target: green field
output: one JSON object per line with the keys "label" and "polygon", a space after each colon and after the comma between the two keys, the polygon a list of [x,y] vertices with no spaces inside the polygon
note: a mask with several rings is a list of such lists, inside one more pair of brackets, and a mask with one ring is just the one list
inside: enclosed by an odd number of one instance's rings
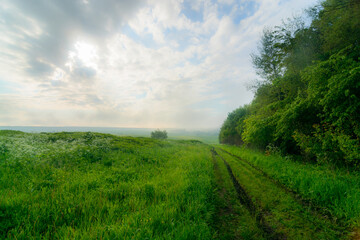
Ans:
{"label": "green field", "polygon": [[0,132],[0,239],[352,239],[356,239],[360,216],[360,175],[354,173],[301,163],[277,156],[269,156],[243,148],[220,145],[210,145],[194,140],[156,140],[148,138],[121,137],[113,135],[87,132],[63,133],[27,133],[5,130]]}
{"label": "green field", "polygon": [[19,132],[1,131],[0,198],[0,238],[25,239],[51,238],[88,239],[209,239],[212,235],[210,224],[214,206],[212,202],[213,178],[209,147],[200,143],[187,141],[158,141],[146,138],[119,137],[110,135],[90,133],[72,133],[28,134]]}

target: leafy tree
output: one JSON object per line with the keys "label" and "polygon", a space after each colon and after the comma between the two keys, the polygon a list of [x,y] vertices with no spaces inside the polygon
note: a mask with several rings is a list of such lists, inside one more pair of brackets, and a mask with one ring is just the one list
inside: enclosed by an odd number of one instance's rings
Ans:
{"label": "leafy tree", "polygon": [[307,26],[302,18],[295,18],[273,28],[266,28],[263,33],[257,53],[251,55],[254,68],[261,80],[255,88],[255,95],[253,101],[247,106],[239,108],[229,114],[221,129],[219,138],[221,143],[240,144],[246,144],[264,149],[268,146],[280,149],[283,154],[301,154],[308,159],[342,165],[360,166],[360,32],[360,0],[325,0],[319,5],[307,10],[311,22]]}
{"label": "leafy tree", "polygon": [[280,47],[276,43],[276,37],[274,33],[271,29],[267,28],[268,29],[264,29],[260,44],[258,48],[258,54],[251,54],[252,62],[257,74],[261,77],[266,81],[271,82],[280,76],[282,72],[282,55]]}
{"label": "leafy tree", "polygon": [[351,45],[331,56],[327,61],[323,61],[305,71],[303,76],[308,82],[307,97],[301,101],[297,105],[309,102],[318,109],[315,113],[317,114],[318,121],[313,123],[313,131],[309,133],[299,129],[295,134],[295,138],[301,148],[308,153],[312,154],[322,161],[331,162],[339,164],[350,164],[355,165],[360,163],[360,80],[360,47],[355,47]]}
{"label": "leafy tree", "polygon": [[243,143],[242,136],[244,129],[244,120],[247,116],[249,110],[247,105],[243,106],[245,107],[241,107],[228,114],[227,118],[223,124],[220,131],[219,138],[220,143],[233,144],[239,145]]}
{"label": "leafy tree", "polygon": [[324,52],[326,52],[330,55],[335,53],[340,50],[352,44],[356,46],[360,45],[360,0],[327,0],[322,3],[322,9],[319,13],[317,19],[314,20],[312,24],[315,27],[319,30],[320,36],[323,43],[322,47]]}
{"label": "leafy tree", "polygon": [[251,146],[263,149],[265,149],[267,145],[268,145],[273,142],[273,132],[274,128],[271,122],[271,117],[267,117],[263,115],[257,114],[256,114],[249,116],[245,121],[245,127],[243,135],[243,138],[244,142]]}
{"label": "leafy tree", "polygon": [[151,138],[158,139],[166,139],[168,138],[167,133],[167,131],[166,130],[160,131],[162,130],[158,129],[152,132],[151,133]]}

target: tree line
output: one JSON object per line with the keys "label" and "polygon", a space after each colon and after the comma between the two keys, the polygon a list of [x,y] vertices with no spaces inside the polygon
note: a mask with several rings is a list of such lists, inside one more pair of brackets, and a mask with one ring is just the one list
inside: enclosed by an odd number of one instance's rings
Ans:
{"label": "tree line", "polygon": [[320,4],[309,9],[300,17],[296,17],[283,22],[280,26],[264,29],[262,37],[257,52],[251,55],[253,65],[259,78],[252,87],[255,93],[254,98],[250,104],[242,106],[230,113],[221,128],[219,137],[220,143],[243,145],[279,152],[284,155],[300,155],[302,160],[329,163],[340,165],[358,166],[360,162],[360,12],[360,0],[325,0]]}

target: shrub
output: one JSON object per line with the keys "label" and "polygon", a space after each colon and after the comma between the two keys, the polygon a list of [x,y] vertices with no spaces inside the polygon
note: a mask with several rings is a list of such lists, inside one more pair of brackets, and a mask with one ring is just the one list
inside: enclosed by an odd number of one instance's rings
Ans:
{"label": "shrub", "polygon": [[161,130],[158,129],[152,132],[151,133],[151,138],[158,139],[167,139],[168,135],[167,137],[167,133],[166,130],[161,131]]}

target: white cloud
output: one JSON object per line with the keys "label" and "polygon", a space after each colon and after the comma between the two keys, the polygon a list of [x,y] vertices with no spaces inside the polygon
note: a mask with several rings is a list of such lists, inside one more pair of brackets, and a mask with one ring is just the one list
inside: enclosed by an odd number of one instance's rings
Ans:
{"label": "white cloud", "polygon": [[[123,1],[110,0],[104,1],[45,1],[5,0],[0,5],[0,30],[3,36],[0,40],[0,88],[3,84],[7,90],[0,91],[0,125],[76,125],[99,126],[154,127],[219,127],[229,111],[251,101],[252,93],[247,91],[245,85],[255,78],[250,61],[249,54],[256,49],[257,42],[264,26],[280,24],[282,19],[291,16],[293,12],[311,4],[313,0],[301,1],[292,0],[286,1],[261,0],[251,1],[220,0],[216,2],[200,0],[192,1],[173,0]],[[195,19],[193,14],[201,16]]]}

